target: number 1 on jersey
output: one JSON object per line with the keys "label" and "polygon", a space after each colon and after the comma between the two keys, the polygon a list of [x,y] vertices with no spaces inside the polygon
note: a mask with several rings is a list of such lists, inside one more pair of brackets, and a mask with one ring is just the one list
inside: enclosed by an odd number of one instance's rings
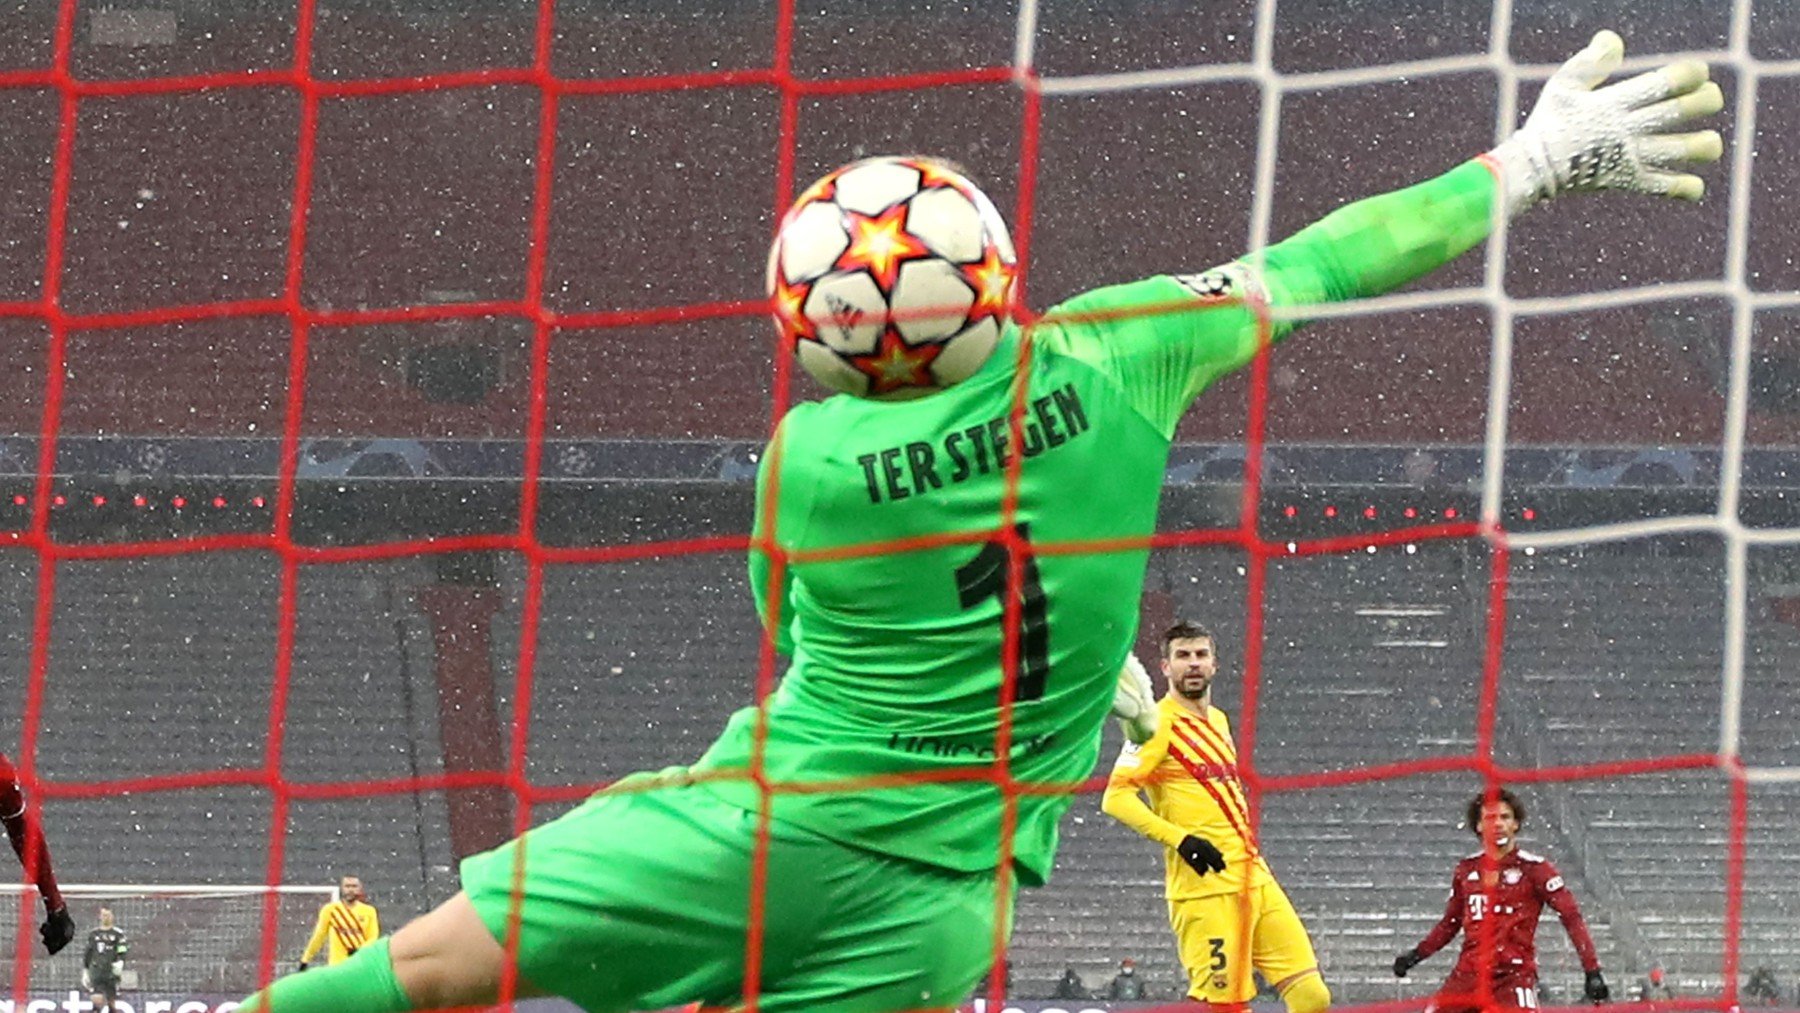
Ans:
{"label": "number 1 on jersey", "polygon": [[[1049,669],[1047,603],[1034,557],[1028,553],[1023,560],[1020,591],[1021,595],[1020,665],[1015,690],[1015,701],[1038,700],[1044,695]],[[976,557],[954,571],[962,609],[972,608],[991,597],[1001,603],[1004,622],[1008,577],[1008,552],[1004,541],[991,540],[983,544]],[[1017,528],[1021,540],[1028,540],[1028,524]]]}

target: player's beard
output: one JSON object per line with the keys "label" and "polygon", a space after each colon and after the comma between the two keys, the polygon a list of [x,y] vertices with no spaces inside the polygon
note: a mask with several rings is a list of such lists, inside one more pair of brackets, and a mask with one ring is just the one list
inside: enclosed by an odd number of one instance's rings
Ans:
{"label": "player's beard", "polygon": [[1176,679],[1176,686],[1181,695],[1189,700],[1197,702],[1206,696],[1210,688],[1211,676],[1190,676]]}

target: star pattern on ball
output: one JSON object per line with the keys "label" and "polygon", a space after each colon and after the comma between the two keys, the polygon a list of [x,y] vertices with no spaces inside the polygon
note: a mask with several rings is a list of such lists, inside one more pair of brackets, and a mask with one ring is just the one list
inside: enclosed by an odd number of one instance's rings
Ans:
{"label": "star pattern on ball", "polygon": [[893,291],[902,263],[932,255],[929,247],[906,230],[907,204],[896,204],[873,217],[848,210],[846,224],[850,239],[848,247],[834,265],[838,270],[866,270],[884,293]]}
{"label": "star pattern on ball", "polygon": [[794,201],[793,210],[797,212],[808,204],[820,201],[835,200],[838,176],[833,174],[815,182]]}
{"label": "star pattern on ball", "polygon": [[811,290],[810,283],[790,284],[777,272],[775,283],[776,287],[771,300],[771,310],[784,334],[792,340],[807,339],[817,339],[816,326],[805,314],[805,302]]}
{"label": "star pattern on ball", "polygon": [[991,244],[985,244],[982,260],[961,266],[961,273],[975,291],[976,297],[968,315],[970,321],[1004,317],[1014,273],[1013,265],[1007,262]]}
{"label": "star pattern on ball", "polygon": [[889,327],[884,331],[875,353],[847,356],[849,363],[870,378],[872,395],[886,394],[905,387],[929,387],[935,384],[929,368],[945,346],[934,343],[914,347],[906,344],[896,329]]}
{"label": "star pattern on ball", "polygon": [[920,190],[943,188],[953,189],[967,197],[971,196],[966,189],[966,185],[962,178],[947,167],[929,160],[919,160],[906,163],[920,172]]}

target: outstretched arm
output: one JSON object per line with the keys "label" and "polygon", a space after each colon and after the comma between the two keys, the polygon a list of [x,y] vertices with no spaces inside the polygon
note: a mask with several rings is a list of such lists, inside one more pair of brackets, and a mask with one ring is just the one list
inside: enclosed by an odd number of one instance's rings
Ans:
{"label": "outstretched arm", "polygon": [[47,910],[64,908],[64,902],[53,872],[49,849],[36,814],[27,803],[10,760],[0,754],[0,820],[4,825],[12,846],[41,894]]}
{"label": "outstretched arm", "polygon": [[[1048,312],[1038,330],[1038,340],[1117,379],[1139,414],[1168,437],[1188,408],[1214,381],[1251,363],[1261,343],[1260,303],[1275,307],[1307,306],[1378,295],[1436,269],[1488,236],[1496,184],[1493,168],[1474,160],[1430,181],[1349,204],[1265,251],[1259,271],[1248,258],[1196,275],[1160,276],[1086,292]],[[1277,342],[1303,324],[1303,320],[1273,320],[1268,337]]]}
{"label": "outstretched arm", "polygon": [[10,759],[0,753],[0,817],[13,848],[42,897],[47,918],[40,928],[40,934],[48,951],[54,955],[73,939],[75,928],[55,878],[49,848],[37,815],[28,805]]}
{"label": "outstretched arm", "polygon": [[[1613,189],[1693,200],[1704,193],[1703,181],[1683,170],[1719,158],[1723,146],[1717,131],[1674,132],[1722,108],[1724,99],[1701,62],[1681,62],[1605,87],[1596,87],[1622,63],[1623,45],[1616,33],[1601,32],[1550,79],[1525,126],[1494,150],[1424,183],[1352,203],[1265,250],[1261,259],[1246,258],[1199,275],[1154,278],[1086,293],[1046,315],[1045,340],[1119,378],[1142,415],[1167,435],[1199,393],[1217,379],[1251,362],[1260,344],[1256,303],[1285,309],[1370,297],[1393,290],[1438,268],[1488,237],[1497,201],[1513,217],[1543,201],[1570,192]],[[1304,323],[1299,319],[1274,320],[1269,337],[1278,340]]]}
{"label": "outstretched arm", "polygon": [[1441,266],[1486,237],[1491,219],[1491,200],[1498,195],[1510,217],[1563,193],[1612,189],[1695,201],[1704,194],[1704,181],[1683,170],[1720,158],[1723,144],[1717,131],[1672,132],[1723,107],[1723,96],[1704,63],[1684,60],[1603,88],[1597,87],[1622,64],[1624,43],[1615,32],[1602,31],[1551,77],[1525,125],[1491,152],[1430,182],[1349,205],[1266,252],[1265,282],[1271,305],[1304,305],[1360,298],[1385,293]]}
{"label": "outstretched arm", "polygon": [[[1259,291],[1248,292],[1249,297],[1263,296],[1272,307],[1313,305],[1371,297],[1391,291],[1446,264],[1488,237],[1492,220],[1492,203],[1497,190],[1495,168],[1478,158],[1433,179],[1404,189],[1360,200],[1337,210],[1265,251]],[[1273,323],[1273,337],[1279,339],[1299,327],[1301,321],[1279,320]]]}

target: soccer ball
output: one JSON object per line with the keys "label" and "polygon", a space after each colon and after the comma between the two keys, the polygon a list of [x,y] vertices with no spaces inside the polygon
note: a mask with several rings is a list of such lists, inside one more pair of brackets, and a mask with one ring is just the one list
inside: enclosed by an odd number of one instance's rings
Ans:
{"label": "soccer ball", "polygon": [[882,157],[855,162],[824,177],[802,194],[784,217],[770,253],[767,280],[776,326],[802,366],[825,387],[858,396],[890,400],[914,398],[954,385],[976,372],[991,354],[1000,335],[1016,270],[1016,257],[1003,220],[987,197],[963,176],[942,163],[915,157]]}

